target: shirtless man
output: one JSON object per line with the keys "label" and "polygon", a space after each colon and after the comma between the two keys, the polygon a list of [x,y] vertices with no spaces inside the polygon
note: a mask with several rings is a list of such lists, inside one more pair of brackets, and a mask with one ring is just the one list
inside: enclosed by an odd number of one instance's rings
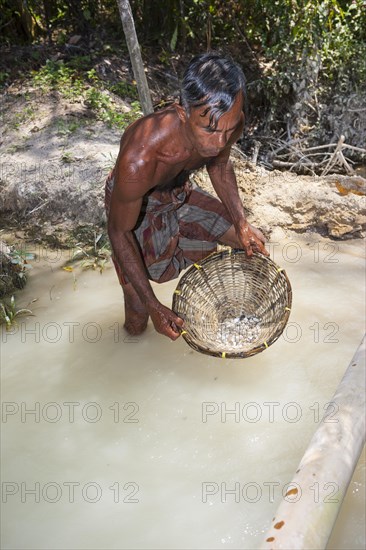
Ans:
{"label": "shirtless man", "polygon": [[[231,147],[242,134],[244,123],[245,80],[241,69],[229,59],[213,51],[194,57],[183,76],[180,104],[174,104],[162,110],[141,118],[128,127],[122,136],[117,163],[106,182],[106,206],[108,221],[108,232],[113,252],[112,256],[124,294],[125,310],[125,329],[132,335],[141,334],[145,329],[150,315],[156,331],[174,340],[179,337],[183,320],[157,300],[149,281],[164,282],[178,276],[180,271],[215,250],[218,242],[245,250],[249,257],[255,250],[267,255],[263,234],[247,222],[239,195],[234,170],[229,159]],[[219,200],[203,191],[189,180],[189,173],[205,165]]]}

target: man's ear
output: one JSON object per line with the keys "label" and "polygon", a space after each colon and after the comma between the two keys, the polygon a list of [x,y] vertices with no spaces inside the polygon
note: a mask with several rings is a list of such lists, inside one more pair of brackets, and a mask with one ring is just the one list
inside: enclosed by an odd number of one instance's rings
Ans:
{"label": "man's ear", "polygon": [[185,109],[182,105],[178,104],[177,103],[176,108],[180,120],[184,123],[187,121],[188,115]]}

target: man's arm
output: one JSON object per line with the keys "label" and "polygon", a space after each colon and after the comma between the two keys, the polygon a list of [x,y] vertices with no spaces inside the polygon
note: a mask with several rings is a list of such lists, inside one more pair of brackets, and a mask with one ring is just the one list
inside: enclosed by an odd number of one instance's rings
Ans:
{"label": "man's arm", "polygon": [[158,301],[152,289],[140,251],[132,231],[136,224],[140,212],[144,194],[148,191],[154,178],[154,163],[141,161],[129,162],[127,158],[120,158],[117,164],[115,177],[116,181],[112,194],[108,222],[108,232],[113,251],[116,259],[147,309],[157,331],[175,340],[180,334],[177,327],[182,326],[183,320],[176,316],[173,312]]}
{"label": "man's arm", "polygon": [[231,146],[230,144],[222,153],[207,165],[207,170],[214,188],[218,196],[228,211],[233,221],[237,236],[248,256],[250,256],[257,250],[265,255],[269,255],[264,245],[265,239],[263,235],[260,231],[249,224],[246,218],[242,202],[240,198],[234,169],[229,157]]}

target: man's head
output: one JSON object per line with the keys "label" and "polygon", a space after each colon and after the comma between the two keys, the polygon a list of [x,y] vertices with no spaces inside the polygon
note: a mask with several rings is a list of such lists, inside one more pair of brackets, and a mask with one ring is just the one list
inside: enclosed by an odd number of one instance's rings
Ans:
{"label": "man's head", "polygon": [[189,115],[192,108],[207,107],[202,113],[209,114],[209,125],[214,131],[221,116],[228,111],[233,105],[236,97],[241,91],[244,103],[246,99],[245,82],[245,77],[240,67],[229,58],[222,55],[216,52],[209,52],[195,56],[188,66],[184,74],[181,89],[181,98],[180,103]]}
{"label": "man's head", "polygon": [[184,75],[182,84],[180,105],[176,107],[180,118],[184,126],[185,135],[193,148],[203,157],[216,157],[229,145],[235,141],[243,128],[244,120],[243,108],[245,100],[245,79],[242,71],[233,61],[215,52],[211,52],[194,57]]}

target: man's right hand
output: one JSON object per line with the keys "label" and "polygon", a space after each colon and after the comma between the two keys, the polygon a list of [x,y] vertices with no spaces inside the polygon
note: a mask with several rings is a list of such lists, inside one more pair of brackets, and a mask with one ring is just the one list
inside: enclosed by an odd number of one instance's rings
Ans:
{"label": "man's right hand", "polygon": [[181,329],[184,323],[183,319],[179,317],[171,310],[160,303],[151,306],[147,306],[148,311],[156,331],[168,337],[173,340],[175,340],[179,337],[181,333]]}
{"label": "man's right hand", "polygon": [[248,257],[252,256],[254,252],[259,252],[266,256],[269,256],[269,252],[265,249],[265,238],[262,232],[257,228],[246,222],[244,226],[242,225],[237,232],[238,237]]}

